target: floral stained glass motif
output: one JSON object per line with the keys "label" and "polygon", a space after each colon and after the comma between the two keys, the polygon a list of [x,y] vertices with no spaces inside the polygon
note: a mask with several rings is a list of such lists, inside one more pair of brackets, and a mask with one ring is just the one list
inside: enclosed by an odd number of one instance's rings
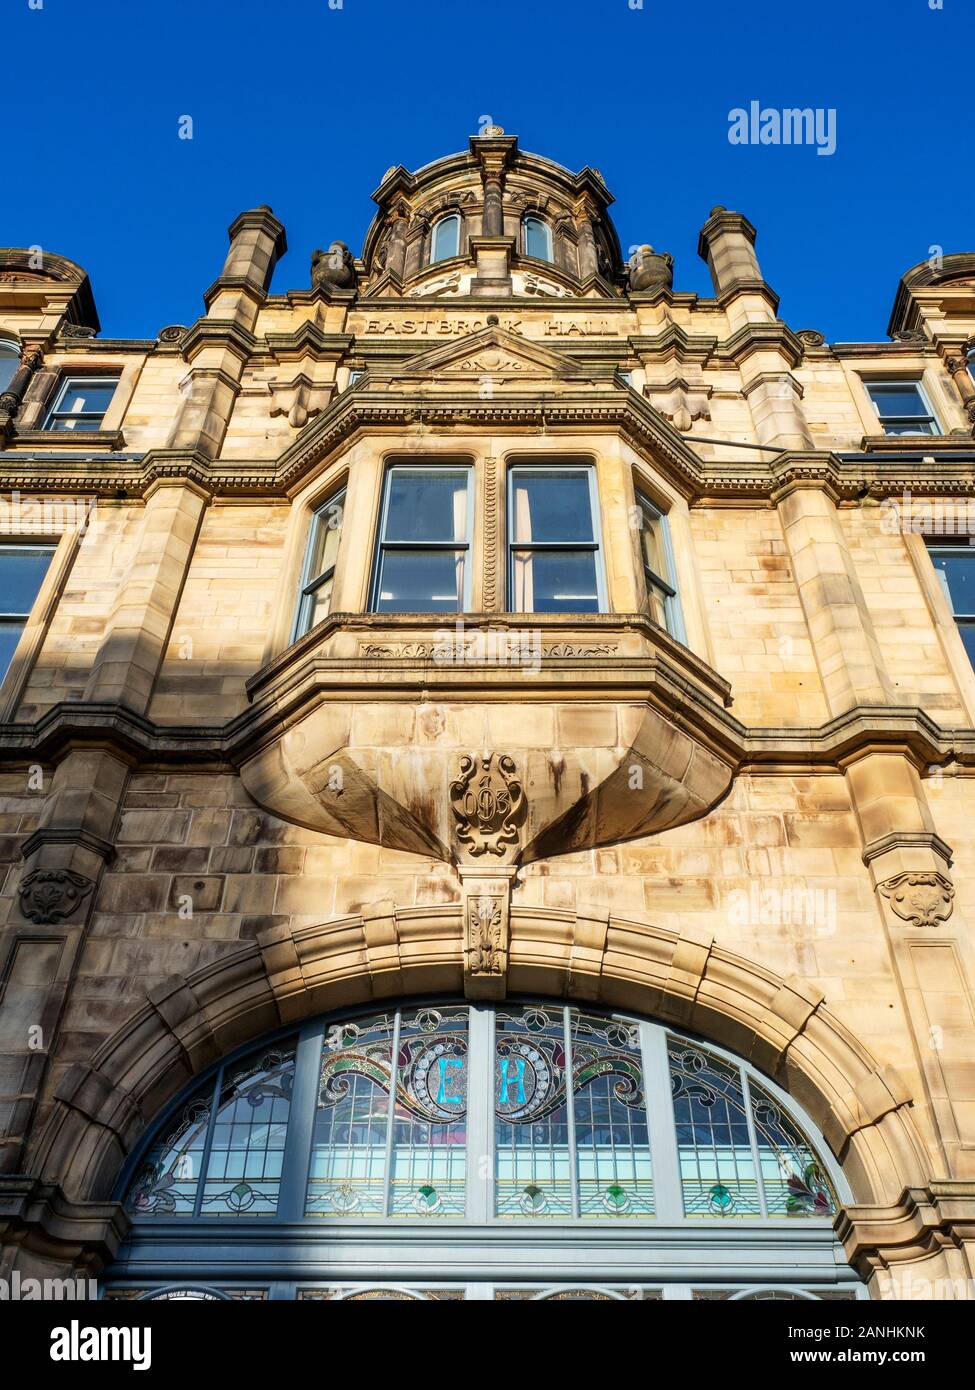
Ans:
{"label": "floral stained glass motif", "polygon": [[724,1062],[705,1050],[671,1037],[669,1044],[671,1079],[685,1212],[689,1216],[718,1217],[748,1217],[833,1216],[837,1209],[837,1198],[808,1140],[766,1089],[736,1066]]}
{"label": "floral stained glass motif", "polygon": [[597,1019],[569,1010],[529,1007],[520,1012],[497,1014],[495,1099],[496,1117],[496,1208],[499,1216],[560,1217],[580,1215],[588,1218],[653,1214],[650,1153],[638,1029],[611,1019]]}
{"label": "floral stained glass motif", "polygon": [[146,1155],[129,1190],[125,1207],[133,1217],[193,1217],[196,1207],[196,1200],[211,1112],[214,1084],[212,1079],[178,1109]]}
{"label": "floral stained glass motif", "polygon": [[805,1215],[831,1217],[837,1212],[837,1198],[811,1146],[797,1126],[759,1084],[751,1079],[749,1087],[762,1182],[769,1216]]}
{"label": "floral stained glass motif", "polygon": [[463,1215],[465,1207],[467,1084],[467,1009],[422,1009],[346,1024],[325,1034],[306,1213],[353,1216],[396,1214],[430,1216]]}
{"label": "floral stained glass motif", "polygon": [[294,1039],[254,1053],[224,1070],[212,1134],[201,1206],[203,1216],[267,1216],[276,1214],[294,1078],[295,1044]]}

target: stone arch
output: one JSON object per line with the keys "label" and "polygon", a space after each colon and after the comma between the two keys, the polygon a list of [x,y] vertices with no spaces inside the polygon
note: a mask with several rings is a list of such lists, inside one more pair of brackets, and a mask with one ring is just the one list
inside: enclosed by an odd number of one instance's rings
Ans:
{"label": "stone arch", "polygon": [[[150,991],[146,1004],[83,1065],[72,1067],[55,1090],[53,1111],[32,1155],[32,1168],[47,1182],[59,1181],[69,1200],[103,1202],[110,1198],[120,1170],[152,1121],[197,1074],[226,1054],[276,1029],[337,1009],[404,996],[464,991],[463,926],[460,906],[398,907],[388,901],[366,907],[360,913],[301,928],[271,927],[237,952]],[[815,1121],[846,1174],[857,1204],[895,1203],[905,1188],[923,1185],[927,1159],[909,1111],[910,1094],[895,1070],[878,1064],[824,1004],[823,996],[796,977],[782,977],[694,932],[677,933],[597,908],[568,910],[523,906],[512,908],[507,991],[591,1003],[643,1014],[718,1043],[749,1061],[777,1081]]]}

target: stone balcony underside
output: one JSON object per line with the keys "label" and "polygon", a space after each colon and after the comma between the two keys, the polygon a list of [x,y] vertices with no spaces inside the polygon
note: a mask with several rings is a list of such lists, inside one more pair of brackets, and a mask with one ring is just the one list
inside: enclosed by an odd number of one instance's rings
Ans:
{"label": "stone balcony underside", "polygon": [[457,828],[447,793],[464,757],[508,756],[525,800],[518,862],[614,843],[677,826],[706,814],[728,791],[738,759],[725,713],[730,688],[713,671],[640,614],[568,620],[534,615],[472,615],[456,628],[428,616],[336,614],[252,680],[252,751],[242,762],[241,777],[252,798],[274,814],[312,829],[453,861],[458,857]]}

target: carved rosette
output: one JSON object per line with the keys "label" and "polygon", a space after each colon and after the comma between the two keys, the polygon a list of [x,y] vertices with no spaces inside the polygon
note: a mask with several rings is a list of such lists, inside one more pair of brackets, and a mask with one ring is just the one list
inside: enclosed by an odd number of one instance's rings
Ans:
{"label": "carved rosette", "polygon": [[19,886],[20,909],[23,915],[34,923],[48,925],[64,920],[72,914],[94,888],[93,882],[81,874],[68,870],[38,869],[27,875]]}
{"label": "carved rosette", "polygon": [[518,844],[519,827],[525,808],[525,795],[512,758],[505,754],[486,753],[479,756],[464,755],[461,760],[459,776],[450,783],[450,802],[457,825],[457,840],[468,847],[472,858],[486,854],[504,856],[506,846]]}
{"label": "carved rosette", "polygon": [[916,927],[933,927],[944,921],[951,915],[955,890],[950,881],[938,872],[908,872],[893,877],[880,884],[880,892],[889,901],[892,911],[900,918]]}

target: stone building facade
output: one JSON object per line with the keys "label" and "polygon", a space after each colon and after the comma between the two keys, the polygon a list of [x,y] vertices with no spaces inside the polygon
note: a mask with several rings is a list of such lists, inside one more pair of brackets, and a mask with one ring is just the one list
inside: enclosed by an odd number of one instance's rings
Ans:
{"label": "stone building facade", "polygon": [[[187,1280],[240,1296],[568,1296],[740,1296],[778,1286],[800,1296],[971,1297],[975,1284],[975,675],[973,668],[975,469],[975,253],[952,254],[903,275],[885,341],[834,344],[782,321],[745,215],[715,207],[699,235],[715,288],[709,298],[677,289],[670,256],[620,246],[599,170],[572,173],[489,127],[460,154],[383,176],[361,257],[338,241],[314,254],[309,286],[269,292],[286,233],[268,206],[240,213],[201,318],[144,342],[103,337],[85,271],[39,248],[0,251],[0,651],[0,1274],[34,1278],[86,1273],[124,1297]],[[321,1212],[289,1229],[300,1267],[268,1274],[278,1179],[266,1163],[278,1117],[262,1127],[265,1189],[227,1160],[228,1198],[209,1183],[238,1057],[293,1032],[299,1061],[287,1095],[308,1092],[304,1160],[347,1018],[371,1044],[375,1095],[398,1094],[390,1066],[417,1066],[370,1153],[385,1153],[389,1191],[370,1208],[354,1161],[331,1189],[325,1139]],[[644,1201],[643,1158],[602,1188],[608,1141],[579,1119],[583,1061],[609,1074],[602,1119],[616,1125],[640,1053],[657,1197]],[[659,1135],[649,1056],[668,1035],[678,1100],[687,1075],[714,1069],[696,1103],[714,1116],[720,1076],[735,1074],[739,1123],[700,1160],[699,1111],[677,1116],[678,1164]],[[546,1135],[551,1191],[524,1158],[505,1087],[528,1066],[537,1096],[561,1078],[562,1106]],[[416,1100],[423,1028],[469,1086],[467,1141],[447,1125],[451,1072]],[[400,1220],[394,1161],[410,1122],[433,1157]],[[486,1026],[499,1038],[566,1027],[567,1046],[484,1063]],[[781,1211],[772,1196],[779,1120],[818,1177],[792,1173]],[[285,1045],[249,1064],[255,1114],[291,1053]],[[455,1197],[432,1135],[467,1150],[467,1196]],[[221,1077],[187,1159],[187,1095]],[[507,1130],[491,1141],[476,1080],[481,1071]],[[488,1158],[510,1141],[513,1167],[478,1171],[475,1130]],[[512,1182],[518,1219],[503,1225],[491,1193]],[[696,1162],[704,1205],[695,1225],[688,1176]],[[618,1016],[642,1030],[628,1063]],[[241,1253],[207,1262],[229,1228]],[[310,1028],[340,1028],[336,1054]]]}

